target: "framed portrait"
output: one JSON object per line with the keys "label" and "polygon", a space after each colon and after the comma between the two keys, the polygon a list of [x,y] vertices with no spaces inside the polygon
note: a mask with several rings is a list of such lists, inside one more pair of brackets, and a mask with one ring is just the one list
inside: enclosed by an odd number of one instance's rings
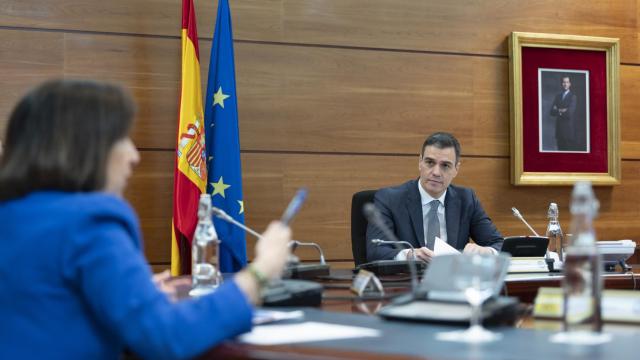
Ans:
{"label": "framed portrait", "polygon": [[595,185],[612,185],[620,183],[620,160],[619,149],[620,137],[619,114],[619,39],[582,36],[513,32],[509,40],[511,136],[511,182],[515,185],[571,185],[580,180],[589,180]]}

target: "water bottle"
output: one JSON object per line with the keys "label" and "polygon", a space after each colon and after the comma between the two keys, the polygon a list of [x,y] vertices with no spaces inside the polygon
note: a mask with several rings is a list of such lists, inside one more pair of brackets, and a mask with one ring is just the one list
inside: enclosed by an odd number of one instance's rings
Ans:
{"label": "water bottle", "polygon": [[601,276],[602,262],[596,246],[596,238],[593,226],[593,220],[596,216],[599,206],[589,182],[577,182],[573,190],[571,206],[572,220],[572,240],[565,253],[563,288],[564,297],[563,306],[564,311],[563,322],[564,331],[568,333],[600,333],[602,328],[601,304],[602,280]]}
{"label": "water bottle", "polygon": [[198,213],[198,222],[194,234],[192,242],[192,289],[189,294],[192,296],[198,296],[212,292],[222,283],[222,277],[219,268],[219,246],[220,242],[212,221],[212,213],[211,196],[208,194],[201,194],[199,202]]}
{"label": "water bottle", "polygon": [[[564,259],[564,236],[558,219],[559,215],[558,207],[556,203],[550,203],[548,210],[548,215],[549,221],[546,232],[546,236],[549,240],[548,251],[555,251],[558,255],[561,264]],[[561,266],[557,266],[557,268],[561,268]]]}

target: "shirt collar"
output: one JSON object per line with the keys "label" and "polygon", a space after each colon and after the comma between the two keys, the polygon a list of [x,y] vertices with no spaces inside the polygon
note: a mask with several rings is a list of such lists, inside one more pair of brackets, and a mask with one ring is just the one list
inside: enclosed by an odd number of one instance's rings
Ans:
{"label": "shirt collar", "polygon": [[439,198],[435,199],[424,190],[419,180],[417,185],[419,190],[422,205],[428,205],[431,201],[435,200],[439,200],[442,205],[444,206],[444,202],[447,191],[446,189],[441,196]]}

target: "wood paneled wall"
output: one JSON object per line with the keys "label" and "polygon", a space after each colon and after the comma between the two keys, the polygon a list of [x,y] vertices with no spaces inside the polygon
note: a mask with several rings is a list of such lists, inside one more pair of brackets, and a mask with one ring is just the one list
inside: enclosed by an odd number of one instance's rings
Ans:
{"label": "wood paneled wall", "polygon": [[[554,201],[560,204],[562,223],[567,231],[570,187],[516,187],[509,185],[509,130],[507,37],[512,30],[616,37],[621,39],[622,185],[596,189],[602,206],[597,228],[600,239],[640,238],[640,123],[640,83],[639,0],[600,1],[558,0],[485,1],[355,0],[230,0],[233,15],[246,215],[249,226],[260,229],[279,214],[298,186],[310,188],[309,200],[294,224],[295,238],[320,242],[331,261],[351,260],[349,215],[351,195],[357,191],[396,184],[417,176],[417,152],[426,135],[437,130],[453,131],[463,146],[462,168],[455,182],[475,188],[485,208],[505,235],[524,234],[526,229],[510,215],[510,206],[517,206],[540,232],[545,231],[547,203]],[[140,108],[133,135],[143,157],[126,195],[140,215],[146,242],[146,255],[156,269],[169,264],[173,164],[180,67],[180,0],[4,0],[0,6],[0,126],[3,134],[7,117],[15,101],[29,88],[50,77],[84,77],[120,82],[130,89]],[[217,1],[196,1],[203,75],[205,80]]]}

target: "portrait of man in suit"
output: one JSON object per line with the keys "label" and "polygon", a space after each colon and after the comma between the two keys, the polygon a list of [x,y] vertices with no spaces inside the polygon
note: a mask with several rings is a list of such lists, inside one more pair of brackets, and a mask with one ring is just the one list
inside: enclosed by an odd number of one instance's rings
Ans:
{"label": "portrait of man in suit", "polygon": [[588,113],[585,105],[588,101],[588,93],[586,89],[588,85],[587,73],[583,72],[569,72],[547,69],[541,73],[540,80],[541,95],[540,100],[541,107],[540,111],[541,127],[541,152],[588,152],[589,148],[588,130]]}

